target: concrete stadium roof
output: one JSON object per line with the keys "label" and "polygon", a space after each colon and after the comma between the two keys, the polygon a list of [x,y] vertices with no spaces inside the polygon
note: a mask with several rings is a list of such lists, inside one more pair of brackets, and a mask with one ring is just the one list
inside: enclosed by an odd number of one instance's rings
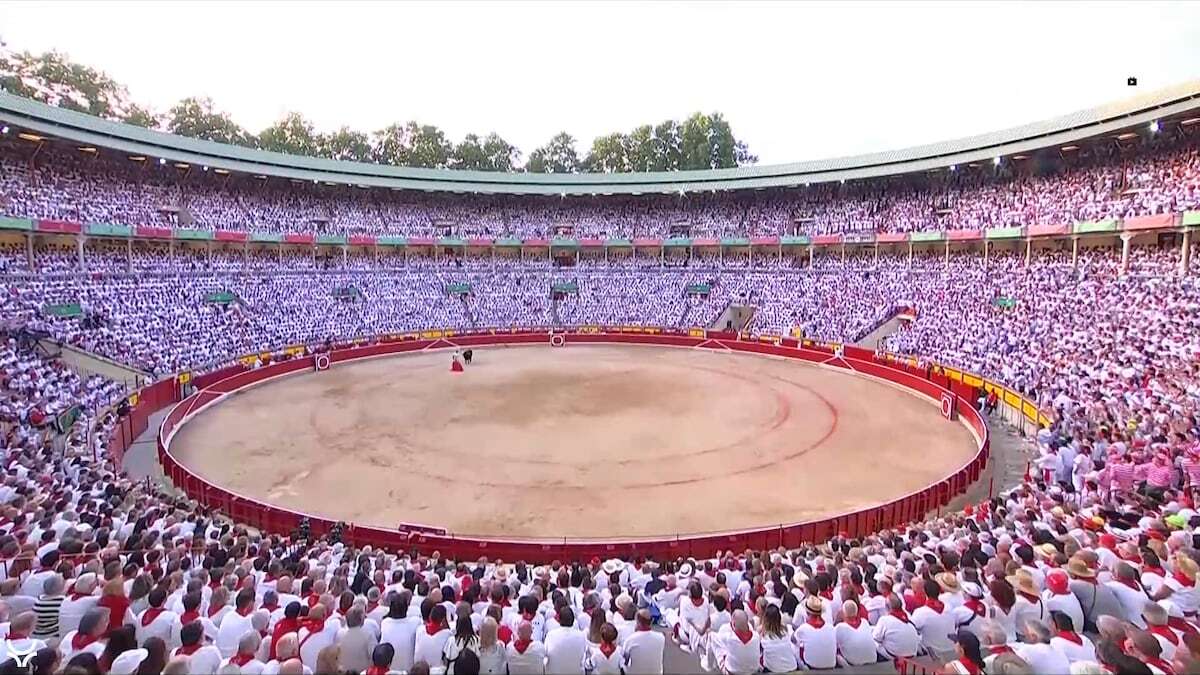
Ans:
{"label": "concrete stadium roof", "polygon": [[0,92],[0,122],[44,135],[122,152],[249,174],[373,187],[435,191],[556,195],[677,193],[682,191],[756,189],[869,178],[940,169],[1072,143],[1200,110],[1200,80],[1194,80],[1094,108],[1001,131],[898,150],[797,163],[712,170],[615,174],[529,174],[408,168],[297,156],[193,139],[106,120]]}

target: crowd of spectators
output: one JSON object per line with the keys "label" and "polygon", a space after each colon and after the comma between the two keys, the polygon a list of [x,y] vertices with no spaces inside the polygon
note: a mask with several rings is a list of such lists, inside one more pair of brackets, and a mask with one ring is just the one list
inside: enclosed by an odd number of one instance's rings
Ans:
{"label": "crowd of spectators", "polygon": [[37,145],[13,138],[0,141],[0,215],[128,225],[275,232],[304,232],[432,237],[444,235],[546,237],[562,232],[589,237],[665,237],[677,234],[708,237],[861,232],[906,232],[1063,223],[1178,212],[1200,207],[1200,146],[1193,132],[1181,130],[1129,146],[1099,143],[1054,158],[1046,153],[942,171],[847,183],[835,182],[773,190],[642,196],[519,196],[400,192],[207,172],[200,167],[131,160],[117,152],[82,153],[70,146]]}
{"label": "crowd of spectators", "polygon": [[[1124,274],[1118,247],[1037,248],[1027,262],[1023,250],[908,255],[891,253],[755,259],[727,256],[723,267],[703,257],[589,256],[566,268],[547,258],[307,254],[289,250],[147,246],[91,245],[79,248],[54,244],[34,246],[32,272],[24,245],[0,246],[1,310],[7,331],[19,326],[163,376],[293,344],[441,328],[613,324],[709,327],[734,303],[754,308],[748,330],[854,342],[905,308],[914,316],[884,340],[884,348],[980,373],[1029,395],[1052,420],[1031,438],[1032,478],[977,506],[855,539],[840,535],[791,550],[719,551],[701,558],[557,561],[454,560],[347,546],[336,538],[253,531],[121,473],[105,444],[127,392],[115,381],[82,376],[13,337],[0,345],[0,567],[0,670],[11,670],[13,656],[33,648],[37,673],[456,673],[661,672],[671,642],[707,671],[742,674],[862,666],[879,661],[927,654],[949,673],[1200,673],[1199,516],[1194,498],[1200,475],[1200,281],[1179,273],[1179,245],[1134,247]],[[1185,143],[1121,159],[1097,157],[1051,176],[972,185],[968,175],[943,192],[873,195],[853,185],[828,200],[729,203],[716,195],[675,215],[660,199],[548,208],[531,221],[520,206],[500,199],[483,207],[439,195],[408,202],[363,191],[325,200],[323,187],[182,183],[151,166],[75,156],[43,164],[5,153],[0,160],[0,186],[8,214],[147,224],[177,217],[162,205],[185,207],[198,225],[239,218],[247,229],[290,229],[298,221],[333,227],[402,223],[409,233],[437,233],[445,222],[529,233],[569,220],[583,231],[628,236],[687,221],[717,234],[828,206],[809,226],[838,229],[879,217],[880,228],[925,227],[920,204],[951,205],[947,217],[968,225],[1008,213],[1077,219],[1195,207],[1195,149]],[[53,317],[48,306],[80,303],[82,317]],[[55,419],[77,407],[75,423],[62,432]],[[875,205],[852,206],[851,193]],[[466,283],[465,297],[446,292]]]}

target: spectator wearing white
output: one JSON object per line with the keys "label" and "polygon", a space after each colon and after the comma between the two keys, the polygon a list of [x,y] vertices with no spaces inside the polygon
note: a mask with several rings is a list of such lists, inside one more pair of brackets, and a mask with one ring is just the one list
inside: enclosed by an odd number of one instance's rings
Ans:
{"label": "spectator wearing white", "polygon": [[362,607],[355,605],[345,615],[345,627],[339,630],[334,641],[339,645],[339,667],[344,671],[361,672],[371,667],[372,654],[378,641],[373,631],[364,625],[365,617]]}
{"label": "spectator wearing white", "polygon": [[936,658],[946,660],[955,650],[954,643],[948,638],[956,632],[956,620],[954,614],[937,598],[941,588],[936,581],[926,579],[923,584],[926,597],[925,603],[912,612],[911,621],[921,635],[921,644],[926,651]]}
{"label": "spectator wearing white", "polygon": [[574,611],[569,607],[563,607],[558,612],[558,627],[548,630],[544,643],[547,653],[547,671],[554,673],[583,673],[583,665],[588,649],[587,637],[575,626]]}
{"label": "spectator wearing white", "polygon": [[920,648],[921,636],[904,609],[903,599],[896,593],[888,598],[888,613],[882,616],[875,625],[872,634],[881,657],[887,660],[891,660],[901,657],[910,658],[917,655]]}
{"label": "spectator wearing white", "polygon": [[507,666],[509,675],[545,675],[546,650],[542,643],[533,639],[533,625],[528,621],[523,620],[518,623],[515,633],[515,639],[507,646],[506,653]]}
{"label": "spectator wearing white", "polygon": [[861,616],[862,610],[854,600],[848,600],[842,604],[842,622],[835,626],[837,642],[837,659],[839,667],[855,667],[868,665],[877,662],[877,646],[872,634],[873,629],[866,619]]}

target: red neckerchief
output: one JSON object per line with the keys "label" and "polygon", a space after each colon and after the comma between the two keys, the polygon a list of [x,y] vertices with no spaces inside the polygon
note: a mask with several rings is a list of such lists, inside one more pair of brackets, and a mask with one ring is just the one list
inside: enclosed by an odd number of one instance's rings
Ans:
{"label": "red neckerchief", "polygon": [[536,614],[532,612],[524,612],[520,615],[524,621],[532,622]]}
{"label": "red neckerchief", "polygon": [[263,583],[269,583],[277,581],[276,577],[268,573],[264,577]]}
{"label": "red neckerchief", "polygon": [[1200,633],[1193,625],[1184,618],[1180,617],[1168,617],[1168,626],[1175,630],[1185,634],[1191,634],[1195,635]]}
{"label": "red neckerchief", "polygon": [[843,622],[850,626],[854,629],[858,628],[862,621],[862,617],[857,616],[850,618],[845,618]]}
{"label": "red neckerchief", "polygon": [[599,648],[606,658],[610,658],[615,651],[617,647],[616,643],[601,642]]}
{"label": "red neckerchief", "polygon": [[1182,585],[1189,588],[1195,586],[1195,580],[1189,578],[1179,570],[1172,571],[1172,578]]}
{"label": "red neckerchief", "polygon": [[301,622],[301,628],[307,629],[312,634],[322,632],[325,626],[325,621],[322,619],[316,619],[310,618]]}
{"label": "red neckerchief", "polygon": [[967,671],[968,675],[979,675],[983,672],[975,663],[967,659],[957,659],[958,663]]}
{"label": "red neckerchief", "polygon": [[255,658],[255,654],[236,654],[235,656],[231,657],[230,662],[235,664],[240,667],[244,665]]}
{"label": "red neckerchief", "polygon": [[997,655],[1007,653],[1012,653],[1013,650],[1009,646],[1005,645],[1000,645],[996,646],[992,646],[988,647],[990,654]]}
{"label": "red neckerchief", "polygon": [[276,624],[273,634],[271,643],[270,656],[272,660],[277,660],[276,647],[281,637],[286,634],[299,631],[302,625],[300,619],[284,617]]}
{"label": "red neckerchief", "polygon": [[832,601],[833,597],[833,589],[828,589],[819,592],[820,597],[821,597],[828,601]]}
{"label": "red neckerchief", "polygon": [[221,584],[221,579],[216,579],[218,580],[211,581],[208,585],[211,589],[215,589],[219,587]]}
{"label": "red neckerchief", "polygon": [[699,598],[689,598],[695,607],[701,607],[704,602],[704,598],[703,597]]}
{"label": "red neckerchief", "polygon": [[151,607],[144,612],[141,619],[141,623],[142,627],[147,627],[161,614],[165,611],[164,608],[157,608]]}
{"label": "red neckerchief", "polygon": [[77,631],[71,642],[72,649],[76,651],[82,650],[92,643],[96,642],[97,638],[91,635],[78,632]]}
{"label": "red neckerchief", "polygon": [[944,603],[939,600],[932,598],[927,598],[924,606],[933,610],[939,614],[943,613],[945,609]]}
{"label": "red neckerchief", "polygon": [[748,644],[752,638],[754,634],[748,630],[743,632],[741,631],[734,631],[736,635],[743,644]]}
{"label": "red neckerchief", "polygon": [[1080,646],[1082,645],[1082,637],[1074,632],[1068,631],[1059,631],[1056,636]]}
{"label": "red neckerchief", "polygon": [[186,625],[190,623],[199,619],[200,615],[198,610],[194,610],[185,612],[180,616],[180,620],[182,625]]}
{"label": "red neckerchief", "polygon": [[1168,675],[1174,675],[1174,671],[1170,664],[1160,658],[1146,658],[1145,662],[1146,664],[1157,668]]}
{"label": "red neckerchief", "polygon": [[1174,646],[1179,646],[1179,636],[1168,626],[1148,626],[1148,632],[1165,638],[1168,642]]}
{"label": "red neckerchief", "polygon": [[10,632],[5,638],[10,641],[27,639],[29,637],[29,633]]}
{"label": "red neckerchief", "polygon": [[1140,584],[1140,583],[1135,580],[1130,580],[1119,578],[1115,578],[1116,581],[1136,591],[1145,593]]}
{"label": "red neckerchief", "polygon": [[366,672],[366,675],[386,675],[390,671],[389,667],[376,666],[372,665]]}
{"label": "red neckerchief", "polygon": [[208,617],[211,618],[221,611],[221,610],[225,608],[225,605],[221,605],[217,606],[208,608]]}
{"label": "red neckerchief", "polygon": [[910,623],[909,617],[907,615],[903,610],[891,610],[888,614],[898,619],[904,623]]}
{"label": "red neckerchief", "polygon": [[1135,553],[1134,554],[1124,555],[1118,553],[1118,558],[1124,561],[1129,562],[1135,563],[1139,565],[1142,563],[1141,556]]}
{"label": "red neckerchief", "polygon": [[981,600],[971,597],[970,597],[964,602],[964,606],[970,610],[976,615],[982,617],[986,615],[986,606]]}
{"label": "red neckerchief", "polygon": [[505,625],[501,625],[497,632],[497,639],[504,644],[507,644],[512,641],[513,633],[511,629]]}
{"label": "red neckerchief", "polygon": [[69,597],[71,601],[77,601],[83,598],[87,597],[91,597],[92,594],[88,593],[89,594],[79,593],[75,591],[72,591]]}
{"label": "red neckerchief", "polygon": [[197,651],[202,645],[196,644],[197,645],[186,646],[182,646],[175,651],[176,655],[190,655]]}
{"label": "red neckerchief", "polygon": [[320,599],[317,594],[310,594],[306,597],[306,601],[310,609],[318,603]]}
{"label": "red neckerchief", "polygon": [[428,635],[433,636],[440,632],[443,628],[438,624],[436,624],[431,621],[426,623],[425,627]]}
{"label": "red neckerchief", "polygon": [[[369,614],[379,607],[379,602],[368,602],[366,610],[366,613]],[[274,608],[271,608],[271,611],[274,611]]]}
{"label": "red neckerchief", "polygon": [[237,614],[243,617],[249,616],[254,610],[253,604],[243,609],[240,608],[236,610]]}
{"label": "red neckerchief", "polygon": [[1167,575],[1165,571],[1162,567],[1156,567],[1146,566],[1142,569],[1144,573],[1153,573],[1165,578]]}
{"label": "red neckerchief", "polygon": [[810,614],[809,618],[807,619],[806,624],[816,629],[820,629],[824,627],[825,623],[822,617],[818,615],[814,615]]}
{"label": "red neckerchief", "polygon": [[524,654],[527,648],[532,644],[532,640],[525,640],[517,639],[513,644],[514,649],[520,654]]}

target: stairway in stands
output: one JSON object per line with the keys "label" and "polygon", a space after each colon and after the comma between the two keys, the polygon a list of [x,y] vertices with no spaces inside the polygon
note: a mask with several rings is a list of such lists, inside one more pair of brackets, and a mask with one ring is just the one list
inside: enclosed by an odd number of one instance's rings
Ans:
{"label": "stairway in stands", "polygon": [[550,308],[551,319],[552,321],[552,326],[556,328],[561,328],[563,324],[560,318],[558,309],[560,300],[552,297]]}
{"label": "stairway in stands", "polygon": [[459,295],[459,300],[462,304],[464,314],[468,321],[469,326],[473,329],[478,327],[475,319],[467,301],[467,296],[463,295]]}

